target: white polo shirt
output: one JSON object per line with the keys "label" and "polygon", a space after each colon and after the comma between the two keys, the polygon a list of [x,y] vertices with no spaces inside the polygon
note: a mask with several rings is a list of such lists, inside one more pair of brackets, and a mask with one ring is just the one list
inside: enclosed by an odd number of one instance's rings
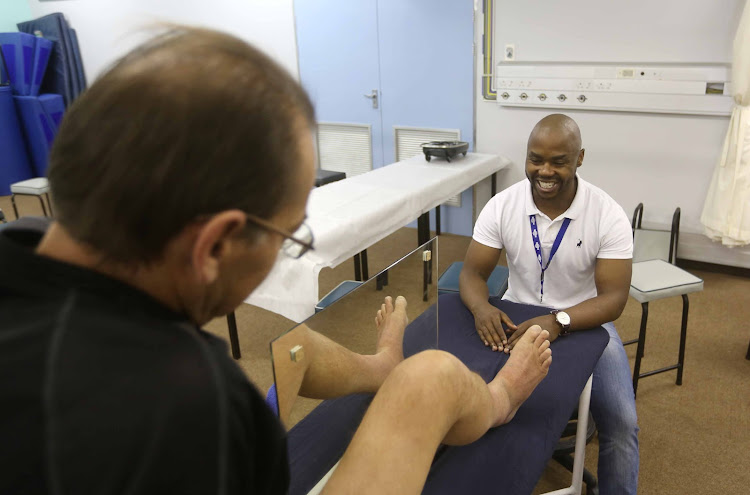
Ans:
{"label": "white polo shirt", "polygon": [[[555,219],[551,219],[537,208],[533,200],[530,181],[526,179],[500,192],[490,200],[480,214],[474,229],[473,240],[489,247],[506,250],[509,270],[509,286],[503,298],[518,303],[540,305],[558,309],[569,308],[597,295],[594,273],[597,259],[631,259],[633,251],[632,229],[624,210],[604,191],[588,183],[577,175],[578,185],[575,198],[567,211]],[[534,215],[540,239],[543,262],[546,267],[552,246],[565,218],[572,219],[557,251],[544,275],[544,297],[540,303],[541,269],[532,240],[530,215]]]}

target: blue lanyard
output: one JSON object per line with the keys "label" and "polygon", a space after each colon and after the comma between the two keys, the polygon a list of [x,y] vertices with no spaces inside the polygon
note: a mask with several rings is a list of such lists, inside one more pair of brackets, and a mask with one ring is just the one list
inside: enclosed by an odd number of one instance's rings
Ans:
{"label": "blue lanyard", "polygon": [[540,282],[540,304],[543,300],[543,295],[544,275],[560,245],[571,220],[570,218],[565,218],[553,244],[549,259],[546,264],[546,266],[543,264],[541,246],[536,224],[536,220],[535,215],[530,215],[530,223],[532,235],[532,240],[541,269]]}

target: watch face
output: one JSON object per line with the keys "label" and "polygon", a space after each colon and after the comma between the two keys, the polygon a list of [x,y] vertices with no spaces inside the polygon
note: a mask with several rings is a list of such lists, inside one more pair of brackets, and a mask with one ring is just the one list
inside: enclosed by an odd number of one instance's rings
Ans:
{"label": "watch face", "polygon": [[570,318],[568,314],[564,312],[557,312],[556,317],[557,321],[562,325],[566,326],[570,324]]}

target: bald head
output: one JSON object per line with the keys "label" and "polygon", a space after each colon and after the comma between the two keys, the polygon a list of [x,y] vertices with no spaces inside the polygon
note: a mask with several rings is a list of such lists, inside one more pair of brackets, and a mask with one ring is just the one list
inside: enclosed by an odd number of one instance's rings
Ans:
{"label": "bald head", "polygon": [[563,114],[551,114],[540,120],[533,129],[529,137],[528,146],[530,148],[533,142],[544,141],[565,142],[570,151],[578,152],[582,146],[582,141],[579,127],[573,119]]}
{"label": "bald head", "polygon": [[54,195],[56,219],[73,237],[107,255],[109,259],[125,262],[153,261],[160,255],[168,241],[197,219],[235,208],[268,220],[289,204],[294,181],[313,149],[306,142],[315,119],[312,104],[298,82],[270,58],[238,38],[215,31],[175,26],[121,58],[69,107],[50,153],[49,179]]}
{"label": "bald head", "polygon": [[535,203],[545,213],[553,218],[569,207],[575,195],[577,184],[576,174],[583,161],[584,155],[579,128],[571,118],[561,114],[552,114],[539,121],[531,132],[528,142],[526,164],[526,175],[530,182]]}

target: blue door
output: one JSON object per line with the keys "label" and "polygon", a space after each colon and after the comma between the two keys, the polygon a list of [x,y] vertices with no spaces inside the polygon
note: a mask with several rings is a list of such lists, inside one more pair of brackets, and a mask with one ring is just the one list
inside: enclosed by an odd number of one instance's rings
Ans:
{"label": "blue door", "polygon": [[[296,0],[294,4],[300,76],[302,84],[310,95],[316,109],[318,122],[324,122],[369,125],[371,130],[373,169],[383,165],[382,131],[377,19],[377,0]],[[372,91],[377,93],[378,101],[374,105]]]}
{"label": "blue door", "polygon": [[[473,150],[473,0],[294,0],[301,82],[312,96],[320,122],[364,123],[372,125],[373,168],[396,162],[394,126],[459,130],[461,140],[469,142]],[[472,190],[466,190],[461,194],[461,207],[442,207],[442,231],[471,236],[473,208]],[[370,99],[364,97],[373,90],[378,90],[378,108],[374,109]]]}
{"label": "blue door", "polygon": [[[396,162],[393,128],[397,126],[460,130],[460,140],[469,142],[472,152],[474,139],[473,94],[473,0],[378,0],[380,68],[383,93],[382,106],[384,141],[383,147],[386,163]],[[473,225],[473,191],[469,189],[461,193],[461,207],[445,206],[441,208],[442,231],[471,236]]]}

